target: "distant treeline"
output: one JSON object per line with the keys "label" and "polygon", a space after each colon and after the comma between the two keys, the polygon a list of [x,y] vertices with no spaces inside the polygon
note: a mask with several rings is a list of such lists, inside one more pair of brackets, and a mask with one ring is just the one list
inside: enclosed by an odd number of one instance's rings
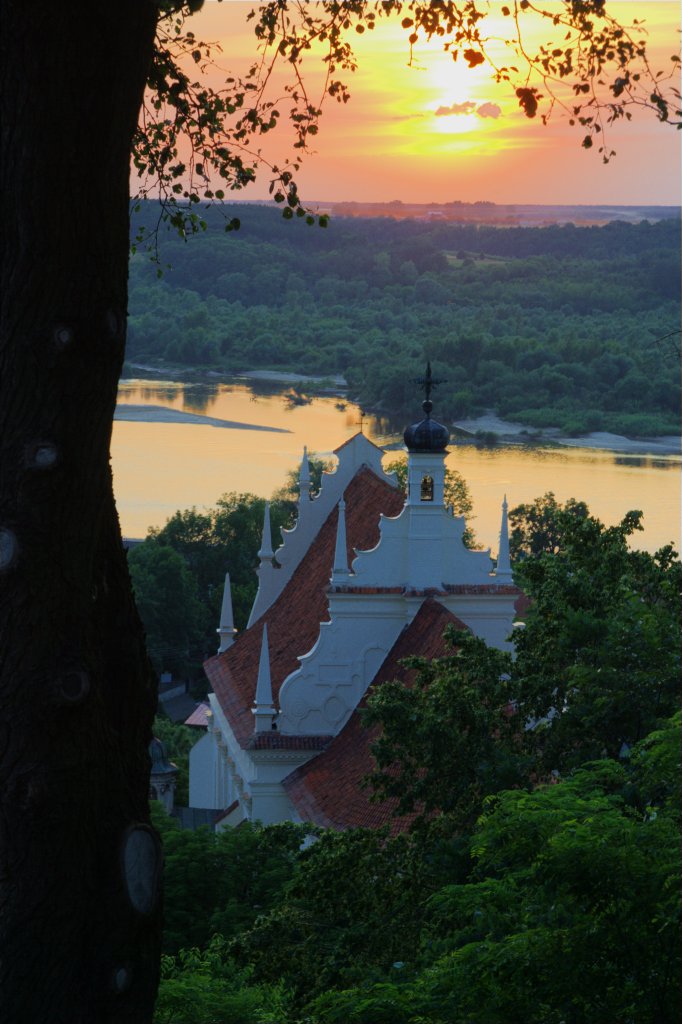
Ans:
{"label": "distant treeline", "polygon": [[[163,278],[144,252],[132,257],[128,359],[237,372],[251,367],[346,376],[351,394],[364,406],[400,417],[415,406],[413,379],[422,373],[425,360],[431,358],[435,375],[447,379],[437,395],[439,415],[457,418],[474,415],[487,408],[535,427],[557,426],[573,434],[602,429],[635,436],[674,433],[679,429],[680,220],[586,227],[504,228],[381,219],[334,218],[326,229],[282,220],[279,211],[256,205],[227,208],[227,218],[239,216],[242,229],[225,235],[218,210],[208,210],[209,230],[185,242],[168,233],[159,238]],[[149,203],[140,214],[150,223],[157,212]]]}

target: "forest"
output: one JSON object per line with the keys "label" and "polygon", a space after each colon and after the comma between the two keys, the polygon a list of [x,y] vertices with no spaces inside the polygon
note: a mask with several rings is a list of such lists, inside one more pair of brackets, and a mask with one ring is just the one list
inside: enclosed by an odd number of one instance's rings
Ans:
{"label": "forest", "polygon": [[[674,1024],[679,1009],[680,929],[678,840],[680,561],[669,546],[652,555],[631,549],[628,542],[642,526],[636,511],[608,529],[579,501],[558,502],[551,493],[511,512],[515,577],[533,600],[513,658],[459,632],[450,654],[434,661],[416,660],[414,686],[386,682],[370,696],[364,720],[381,727],[368,784],[376,797],[393,796],[412,823],[409,829],[331,831],[288,823],[263,828],[254,823],[221,832],[183,830],[157,806],[154,818],[165,848],[165,951],[155,1024],[616,1024]],[[184,765],[193,736],[165,721],[159,728],[172,756]]]}
{"label": "forest", "polygon": [[[295,370],[319,377],[341,373],[348,381],[349,395],[367,409],[401,418],[412,396],[412,381],[430,358],[435,376],[446,379],[438,394],[439,409],[450,418],[471,417],[489,408],[534,430],[553,426],[572,436],[600,429],[635,437],[677,434],[680,425],[679,342],[680,294],[679,218],[631,224],[616,221],[601,227],[504,228],[383,219],[333,218],[324,230],[295,219],[288,222],[268,206],[242,205],[205,211],[210,230],[185,242],[169,234],[159,238],[159,265],[140,249],[132,259],[127,360],[171,368],[200,368],[229,374],[251,369]],[[152,204],[143,204],[133,228],[151,226],[157,211]],[[219,230],[222,215],[241,217],[240,231]]]}

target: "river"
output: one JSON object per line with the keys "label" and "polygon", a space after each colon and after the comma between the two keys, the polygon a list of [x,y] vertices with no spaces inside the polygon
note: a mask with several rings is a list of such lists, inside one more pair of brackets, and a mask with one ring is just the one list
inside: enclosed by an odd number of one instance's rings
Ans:
{"label": "river", "polygon": [[[249,492],[266,497],[283,484],[287,472],[298,464],[304,447],[326,457],[360,428],[360,409],[333,397],[314,398],[310,404],[294,405],[281,394],[256,393],[242,384],[215,384],[126,380],[120,384],[117,418],[112,441],[114,484],[123,535],[143,538],[149,526],[160,526],[179,508],[211,506],[225,491]],[[591,511],[609,525],[616,523],[630,508],[644,511],[644,531],[636,536],[635,545],[651,552],[669,541],[680,544],[680,456],[632,456],[591,449],[456,446],[448,456],[448,467],[459,470],[469,485],[474,505],[473,526],[479,543],[497,552],[501,502],[505,493],[511,506],[528,502],[550,490],[562,501],[572,497],[586,501]],[[378,445],[396,444],[399,440],[384,421],[364,416],[361,429]],[[414,419],[422,418],[417,398]]]}

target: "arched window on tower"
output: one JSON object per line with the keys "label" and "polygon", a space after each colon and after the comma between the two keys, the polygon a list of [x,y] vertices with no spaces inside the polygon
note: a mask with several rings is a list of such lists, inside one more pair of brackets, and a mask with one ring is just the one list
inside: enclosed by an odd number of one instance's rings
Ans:
{"label": "arched window on tower", "polygon": [[429,502],[434,500],[434,483],[433,478],[429,475],[422,476],[421,485],[421,494],[420,492],[421,501]]}

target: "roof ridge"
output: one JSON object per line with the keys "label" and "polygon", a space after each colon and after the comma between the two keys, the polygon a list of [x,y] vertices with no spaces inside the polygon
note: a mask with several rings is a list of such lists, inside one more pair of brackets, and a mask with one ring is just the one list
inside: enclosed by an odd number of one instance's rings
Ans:
{"label": "roof ridge", "polygon": [[359,437],[361,437],[369,444],[377,450],[383,452],[383,448],[376,444],[367,437],[361,429],[348,438],[333,450],[333,454],[336,454],[354,441]]}

